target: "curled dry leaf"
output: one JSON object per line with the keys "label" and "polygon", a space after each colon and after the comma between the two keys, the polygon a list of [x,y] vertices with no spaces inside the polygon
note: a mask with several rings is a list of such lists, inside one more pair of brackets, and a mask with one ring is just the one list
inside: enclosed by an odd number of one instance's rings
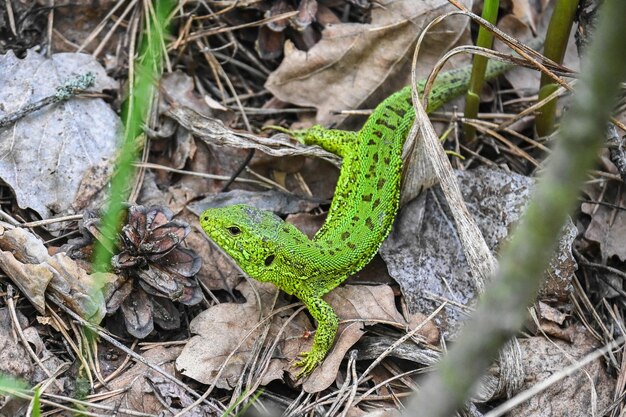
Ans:
{"label": "curled dry leaf", "polygon": [[102,289],[107,283],[116,280],[116,275],[105,273],[89,274],[84,270],[73,260],[63,253],[58,253],[53,256],[49,256],[43,243],[34,235],[23,229],[5,230],[0,236],[0,267],[20,289],[34,306],[41,314],[45,314],[45,294],[49,293],[57,297],[75,312],[84,318],[98,324],[106,312]]}
{"label": "curled dry leaf", "polygon": [[[345,117],[332,114],[338,110],[372,107],[392,93],[407,84],[413,46],[423,27],[433,18],[453,9],[447,0],[432,0],[416,2],[412,0],[385,0],[372,10],[372,24],[342,23],[326,27],[319,42],[308,51],[292,50],[268,79],[266,86],[274,95],[283,101],[318,109],[317,122],[323,125],[339,124]],[[422,48],[425,52],[420,55],[420,76],[424,76],[442,54],[467,34],[467,19],[450,18],[436,27],[437,36],[430,37]]]}
{"label": "curled dry leaf", "polygon": [[[0,176],[12,189],[21,208],[31,208],[44,218],[68,210],[77,196],[77,191],[86,171],[114,156],[121,127],[120,119],[103,100],[98,98],[80,98],[58,103],[30,114],[0,131]],[[116,89],[117,84],[91,55],[72,53],[55,54],[50,59],[29,50],[25,58],[19,59],[11,52],[0,56],[0,111],[0,118],[41,99],[55,94],[56,89],[72,76],[92,72],[96,75],[95,90]],[[105,174],[109,171],[101,168],[98,173]]]}
{"label": "curled dry leaf", "polygon": [[210,145],[216,145],[259,150],[266,154],[274,156],[290,156],[301,155],[321,158],[336,165],[340,165],[338,157],[316,146],[307,146],[289,141],[285,134],[279,134],[269,138],[260,137],[249,133],[236,132],[225,127],[223,122],[217,119],[206,117],[188,108],[172,107],[165,114],[170,117],[192,133],[197,138]]}
{"label": "curled dry leaf", "polygon": [[565,326],[566,320],[571,315],[561,312],[556,308],[541,301],[536,301],[533,306],[531,312],[533,312],[532,321],[528,321],[526,326],[535,334],[542,334],[569,342],[573,342],[574,338],[575,327],[570,325]]}

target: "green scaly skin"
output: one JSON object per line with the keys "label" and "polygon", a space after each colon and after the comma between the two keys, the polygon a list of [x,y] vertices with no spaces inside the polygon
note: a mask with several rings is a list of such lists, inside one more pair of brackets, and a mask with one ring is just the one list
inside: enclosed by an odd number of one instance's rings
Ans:
{"label": "green scaly skin", "polygon": [[[318,325],[311,350],[300,354],[301,360],[294,365],[302,368],[297,378],[310,374],[322,361],[334,343],[339,321],[331,306],[321,298],[367,264],[375,254],[391,229],[398,208],[402,167],[402,148],[415,117],[411,96],[411,89],[409,85],[379,104],[359,132],[326,129],[317,125],[309,129],[286,132],[306,144],[317,145],[344,158],[334,197],[325,222],[312,240],[296,228],[272,213],[244,205],[239,205],[207,210],[201,215],[200,222],[207,235],[232,258],[247,275],[262,282],[272,282],[282,290],[299,298],[306,306]],[[433,111],[451,99],[465,93],[469,82],[470,66],[442,73],[438,78],[429,97],[429,111]],[[510,68],[509,64],[490,61],[485,78],[494,78]],[[419,82],[417,91],[423,92],[424,82]]]}

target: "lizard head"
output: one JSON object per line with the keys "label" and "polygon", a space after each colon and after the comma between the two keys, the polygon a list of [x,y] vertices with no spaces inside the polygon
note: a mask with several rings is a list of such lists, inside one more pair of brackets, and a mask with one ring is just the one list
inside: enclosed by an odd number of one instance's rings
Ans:
{"label": "lizard head", "polygon": [[295,228],[291,225],[286,223],[273,213],[245,205],[234,205],[222,208],[211,208],[204,211],[200,217],[200,224],[211,240],[232,258],[247,275],[260,281],[274,281],[275,272],[273,266],[274,261],[281,249],[281,237],[285,229]]}

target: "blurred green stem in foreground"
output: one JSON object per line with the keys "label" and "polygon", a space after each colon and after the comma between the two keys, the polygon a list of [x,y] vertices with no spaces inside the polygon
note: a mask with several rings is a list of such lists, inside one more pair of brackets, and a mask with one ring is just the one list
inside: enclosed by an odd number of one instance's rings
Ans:
{"label": "blurred green stem in foreground", "polygon": [[524,215],[511,238],[502,250],[496,275],[481,298],[475,312],[447,353],[436,366],[436,371],[420,381],[420,390],[407,406],[404,416],[437,417],[452,417],[466,402],[479,378],[488,368],[504,344],[517,334],[526,316],[527,307],[534,299],[568,214],[574,209],[580,189],[597,158],[597,154],[605,139],[608,121],[617,99],[620,82],[626,81],[626,49],[623,44],[626,37],[626,0],[605,0],[600,10],[596,31],[583,60],[581,77],[575,88],[571,107],[563,118],[555,146]]}
{"label": "blurred green stem in foreground", "polygon": [[142,133],[143,126],[147,118],[153,102],[154,91],[162,72],[168,21],[169,16],[175,5],[175,0],[158,0],[153,3],[154,13],[147,9],[144,15],[145,29],[134,71],[130,72],[134,78],[129,82],[130,88],[129,95],[123,106],[122,117],[125,123],[125,128],[123,141],[119,150],[114,173],[111,179],[108,204],[102,218],[101,231],[105,242],[96,241],[94,257],[94,272],[105,272],[109,270],[112,254],[111,250],[115,247],[115,240],[119,231],[124,212],[124,206],[129,194],[128,190],[134,174],[132,164],[136,160],[138,152],[136,144],[137,139]]}

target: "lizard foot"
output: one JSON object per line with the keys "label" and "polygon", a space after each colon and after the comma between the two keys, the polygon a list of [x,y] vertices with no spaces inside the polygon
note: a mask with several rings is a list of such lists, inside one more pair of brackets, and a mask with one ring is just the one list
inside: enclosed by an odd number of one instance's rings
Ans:
{"label": "lizard foot", "polygon": [[297,379],[310,375],[317,366],[323,362],[324,356],[318,352],[313,349],[313,350],[306,352],[301,352],[298,356],[302,359],[294,364],[295,367],[302,368],[297,375]]}

